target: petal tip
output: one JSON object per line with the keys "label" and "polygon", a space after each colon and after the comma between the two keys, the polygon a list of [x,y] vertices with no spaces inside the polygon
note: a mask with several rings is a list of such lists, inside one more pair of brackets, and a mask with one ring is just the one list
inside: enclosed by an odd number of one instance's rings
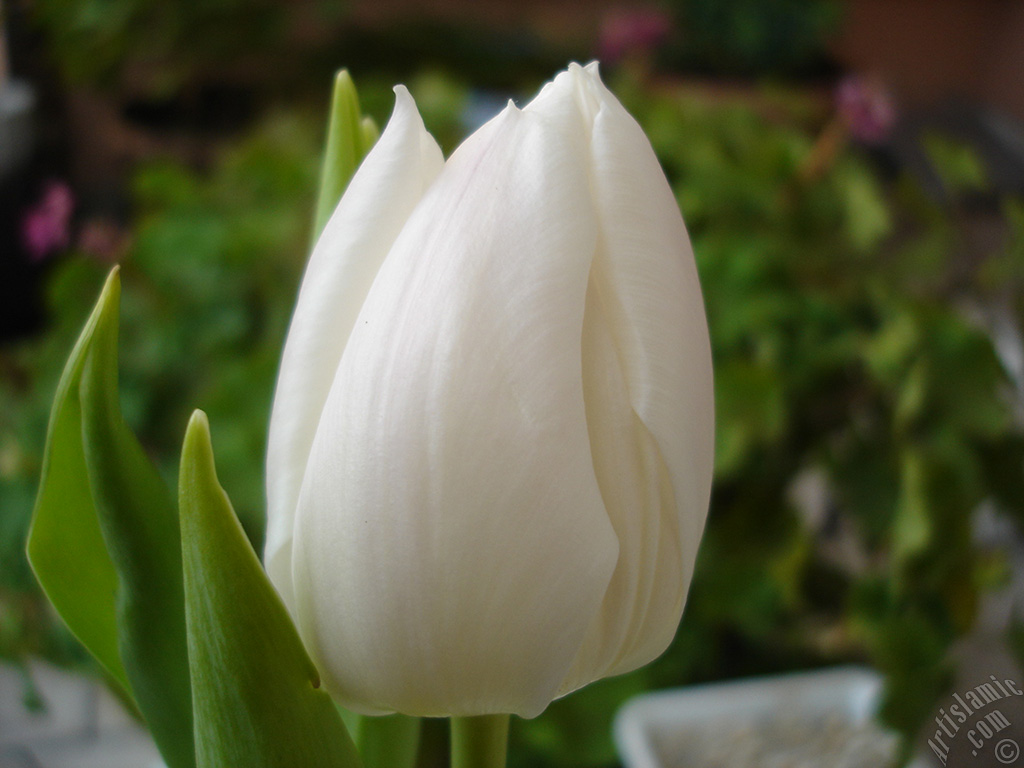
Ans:
{"label": "petal tip", "polygon": [[415,105],[415,102],[407,87],[403,84],[396,84],[392,89],[396,97],[395,102],[395,106],[396,112],[400,105],[405,106],[411,104]]}

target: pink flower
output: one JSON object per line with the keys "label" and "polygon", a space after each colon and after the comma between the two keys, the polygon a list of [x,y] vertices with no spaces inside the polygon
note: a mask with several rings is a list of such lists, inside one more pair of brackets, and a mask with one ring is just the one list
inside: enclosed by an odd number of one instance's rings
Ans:
{"label": "pink flower", "polygon": [[55,251],[67,247],[70,241],[70,222],[74,207],[74,195],[65,183],[53,181],[48,183],[38,203],[28,210],[22,222],[22,240],[32,259],[38,261]]}
{"label": "pink flower", "polygon": [[610,65],[631,54],[650,52],[667,39],[672,27],[671,17],[661,9],[649,7],[625,7],[612,10],[605,16],[600,29],[598,46],[599,58]]}
{"label": "pink flower", "polygon": [[880,144],[887,139],[896,119],[896,113],[889,91],[879,80],[852,75],[841,80],[836,90],[836,107],[840,117],[854,138],[868,144]]}

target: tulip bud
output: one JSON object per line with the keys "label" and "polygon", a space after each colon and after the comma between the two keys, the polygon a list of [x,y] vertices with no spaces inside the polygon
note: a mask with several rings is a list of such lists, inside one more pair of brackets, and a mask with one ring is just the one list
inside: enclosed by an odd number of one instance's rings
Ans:
{"label": "tulip bud", "polygon": [[321,236],[308,265],[284,353],[271,419],[268,455],[269,520],[265,564],[328,688],[340,703],[358,712],[463,716],[502,713],[536,716],[554,699],[601,677],[627,672],[654,659],[670,644],[680,619],[708,506],[713,454],[713,393],[708,332],[692,250],[674,198],[643,131],[602,83],[593,64],[564,71],[523,110],[510,106],[466,140],[446,163],[403,86],[387,129],[360,167]]}

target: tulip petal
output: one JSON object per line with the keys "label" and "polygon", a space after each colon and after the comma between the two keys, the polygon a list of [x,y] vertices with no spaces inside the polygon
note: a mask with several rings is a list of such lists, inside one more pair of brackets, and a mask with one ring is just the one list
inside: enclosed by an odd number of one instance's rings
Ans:
{"label": "tulip petal", "polygon": [[[709,337],[693,254],[677,204],[646,137],[635,121],[603,86],[594,65],[574,71],[602,104],[594,119],[591,146],[592,183],[599,213],[600,231],[587,307],[584,352],[588,416],[596,470],[620,544],[620,560],[603,607],[563,688],[565,692],[599,677],[629,671],[655,658],[669,645],[678,625],[708,507],[713,459],[713,396]],[[621,381],[608,372],[609,368],[621,371]]]}
{"label": "tulip petal", "polygon": [[603,500],[619,542],[619,558],[602,605],[558,694],[563,695],[610,673],[641,630],[656,577],[666,581],[659,589],[674,596],[674,604],[661,607],[660,620],[674,632],[685,596],[684,571],[679,543],[679,517],[671,482],[656,442],[631,406],[621,354],[616,347],[605,306],[606,284],[592,271],[586,306],[583,336],[584,395],[593,461]]}
{"label": "tulip petal", "polygon": [[328,688],[344,705],[425,715],[538,714],[556,693],[601,603],[619,550],[594,476],[582,388],[581,328],[597,233],[578,114],[536,115],[509,108],[460,147],[410,219],[379,273],[348,342],[313,445],[296,517],[294,573],[300,628]]}
{"label": "tulip petal", "polygon": [[442,152],[425,129],[411,96],[401,85],[396,91],[396,107],[386,130],[359,168],[317,243],[306,270],[283,355],[269,430],[267,466],[268,526],[264,560],[270,577],[291,611],[294,603],[291,579],[291,543],[295,510],[306,464],[324,402],[356,318],[376,274],[408,216],[443,167]]}

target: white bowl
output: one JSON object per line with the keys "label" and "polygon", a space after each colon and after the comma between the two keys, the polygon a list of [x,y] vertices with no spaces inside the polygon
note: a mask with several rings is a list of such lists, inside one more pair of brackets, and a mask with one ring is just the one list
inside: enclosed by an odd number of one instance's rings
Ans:
{"label": "white bowl", "polygon": [[[883,685],[881,677],[871,670],[857,667],[840,667],[826,670],[725,682],[644,694],[627,701],[616,715],[613,730],[616,747],[626,768],[667,768],[673,762],[662,757],[669,745],[684,743],[712,743],[720,735],[724,752],[736,749],[735,741],[755,732],[767,733],[778,723],[779,730],[789,729],[792,738],[793,724],[802,724],[809,734],[818,737],[821,723],[839,723],[843,728],[856,729],[861,740],[877,737],[879,743],[895,744],[894,737],[880,726],[873,726],[873,718],[878,709]],[[742,761],[743,765],[769,765],[773,762],[756,750],[758,757]],[[779,757],[774,765],[805,764],[798,759],[792,763]]]}

